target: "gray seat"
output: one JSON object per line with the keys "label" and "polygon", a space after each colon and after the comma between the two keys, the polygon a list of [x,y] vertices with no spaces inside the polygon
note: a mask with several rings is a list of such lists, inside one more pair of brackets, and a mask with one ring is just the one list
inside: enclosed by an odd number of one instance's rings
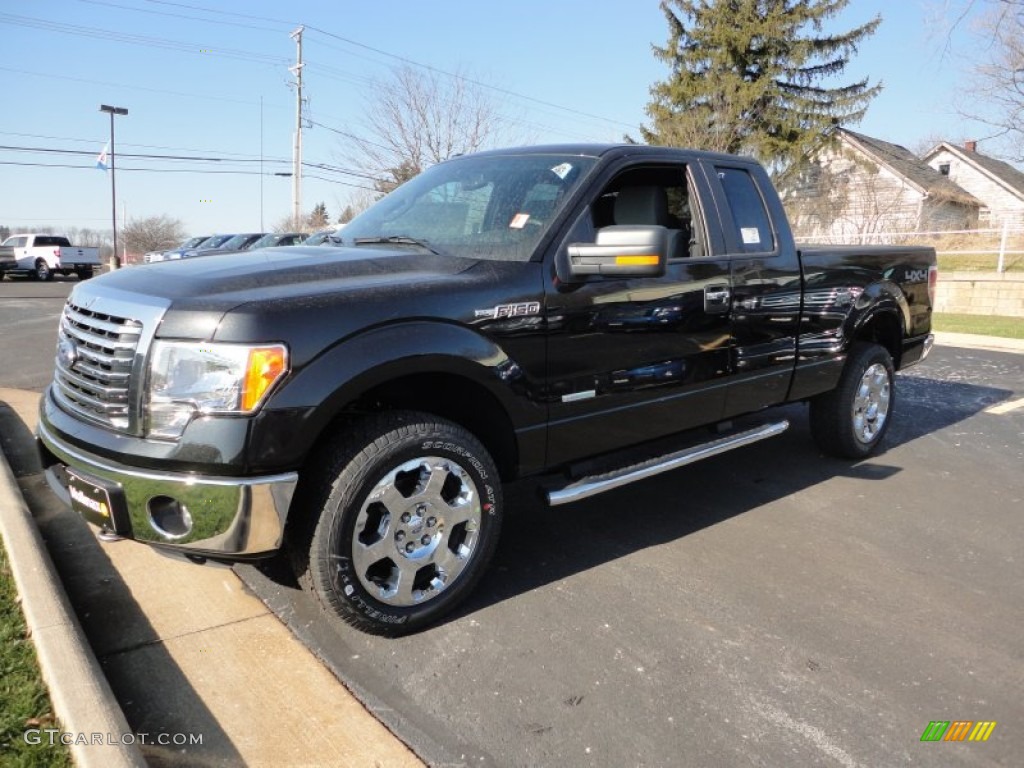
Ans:
{"label": "gray seat", "polygon": [[615,200],[613,215],[615,225],[658,225],[668,228],[668,258],[674,258],[679,255],[677,251],[681,242],[680,223],[670,214],[665,187],[655,186],[638,186],[621,188]]}

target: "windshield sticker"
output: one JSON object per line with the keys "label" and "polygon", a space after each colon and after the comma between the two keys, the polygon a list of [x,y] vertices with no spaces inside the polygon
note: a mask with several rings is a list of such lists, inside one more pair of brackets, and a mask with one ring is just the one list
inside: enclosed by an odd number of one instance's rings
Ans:
{"label": "windshield sticker", "polygon": [[492,308],[486,309],[478,309],[474,311],[475,317],[495,319],[511,317],[519,317],[539,314],[540,310],[540,302],[522,302],[520,303],[498,305]]}
{"label": "windshield sticker", "polygon": [[573,166],[569,163],[566,162],[551,168],[551,171],[561,179],[564,180],[572,170]]}
{"label": "windshield sticker", "polygon": [[509,225],[509,228],[516,229],[523,229],[526,225],[531,215],[524,213],[517,213],[512,219]]}
{"label": "windshield sticker", "polygon": [[761,240],[758,228],[754,227],[743,227],[741,231],[742,240],[744,244],[760,244]]}

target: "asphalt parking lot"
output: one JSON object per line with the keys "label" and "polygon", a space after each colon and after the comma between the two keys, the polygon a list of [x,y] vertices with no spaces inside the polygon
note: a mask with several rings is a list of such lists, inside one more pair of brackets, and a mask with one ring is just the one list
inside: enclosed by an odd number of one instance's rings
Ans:
{"label": "asphalt parking lot", "polygon": [[[529,483],[510,489],[510,516],[493,566],[468,604],[442,625],[397,641],[362,635],[320,617],[280,563],[238,569],[246,581],[349,686],[430,764],[442,764],[455,754],[464,764],[589,766],[764,765],[1017,765],[1024,742],[1024,572],[1020,566],[1024,545],[1024,410],[997,407],[1024,397],[1024,355],[938,347],[927,363],[900,375],[896,415],[881,454],[861,464],[822,458],[810,442],[803,406],[786,408],[794,426],[784,436],[571,506],[551,511],[539,504]],[[40,390],[50,378],[55,323],[69,283],[0,283],[0,349],[19,364],[0,371],[0,386]],[[921,734],[934,720],[996,721],[997,725],[986,743],[924,743]]]}

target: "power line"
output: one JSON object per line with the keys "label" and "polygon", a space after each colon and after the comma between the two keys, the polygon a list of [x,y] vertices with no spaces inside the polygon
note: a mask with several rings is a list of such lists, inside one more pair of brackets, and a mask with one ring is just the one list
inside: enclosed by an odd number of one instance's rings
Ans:
{"label": "power line", "polygon": [[149,3],[189,9],[214,14],[264,21],[292,26],[296,26],[297,22],[293,20],[285,20],[227,11],[214,9],[166,0],[145,0]]}
{"label": "power line", "polygon": [[[353,46],[447,77],[565,113],[635,129],[634,124],[579,110],[441,69],[337,34],[314,26],[309,26],[310,30]],[[200,53],[200,46],[180,41],[135,35],[11,14],[0,14],[1,21],[81,36],[103,38],[133,44],[159,47],[180,52]],[[287,63],[287,59],[238,49],[219,49],[211,47],[202,55],[217,55],[276,66]],[[325,65],[310,62],[320,74],[330,79],[336,79],[360,85],[372,85],[372,79]],[[280,24],[288,23],[282,20],[227,12],[179,3],[161,2],[164,4],[204,12],[270,21]],[[149,13],[164,13],[133,8],[99,0],[79,0],[84,2]],[[247,27],[252,26],[178,14],[162,14],[201,21]],[[520,124],[541,128],[549,128],[540,124],[519,120]],[[336,50],[344,50],[325,42],[321,44]],[[235,100],[241,103],[254,104],[254,102]]]}
{"label": "power line", "polygon": [[200,46],[190,43],[162,38],[116,32],[98,28],[70,24],[32,17],[0,13],[0,22],[77,36],[110,40],[153,48],[153,47],[205,56],[217,56],[238,59],[277,67],[287,62],[284,58],[238,49],[231,49]]}
{"label": "power line", "polygon": [[394,148],[359,137],[354,134],[332,127],[311,119],[309,121],[312,125],[320,127],[337,134],[355,141],[364,143],[384,150],[390,151]]}
{"label": "power line", "polygon": [[[241,158],[259,161],[259,156],[249,153],[240,153],[223,150],[204,149],[189,147],[180,147],[119,142],[119,146],[185,151],[216,153],[227,156],[234,155]],[[100,147],[106,139],[98,138],[85,138],[67,137],[15,132],[0,131],[0,135],[76,142],[93,144]],[[263,156],[263,161],[282,162],[289,162],[286,158],[269,157]]]}
{"label": "power line", "polygon": [[281,30],[274,28],[228,21],[222,21],[187,15],[123,5],[102,0],[78,0],[78,2],[136,12],[190,20],[197,20],[209,23],[251,29],[276,32]]}
{"label": "power line", "polygon": [[[118,166],[117,171],[161,173],[185,173],[227,175],[253,175],[274,176],[274,173],[262,173],[258,171],[236,170],[204,169],[174,168],[146,168]],[[95,165],[79,165],[56,163],[46,163],[0,160],[0,165],[27,167],[96,170]],[[374,188],[337,179],[329,179],[312,174],[312,178],[330,183],[348,187],[378,191]]]}
{"label": "power line", "polygon": [[578,110],[534,97],[451,72],[398,55],[336,34],[311,25],[306,25],[309,30],[360,48],[439,74],[516,98],[539,104],[572,114],[615,124],[631,128],[636,128],[633,124]]}
{"label": "power line", "polygon": [[[259,158],[238,158],[210,157],[186,155],[174,155],[143,153],[134,153],[118,152],[117,157],[126,157],[163,160],[174,160],[208,162],[247,163],[256,163],[260,162]],[[92,151],[45,147],[31,147],[8,145],[0,145],[0,150],[36,153],[47,153],[81,155],[87,156],[97,154]],[[271,162],[288,162],[283,160],[269,160]],[[269,161],[265,157],[264,162]]]}
{"label": "power line", "polygon": [[[149,153],[132,153],[118,152],[117,157],[144,159],[196,162],[211,162],[232,164],[259,163],[260,158],[227,158],[204,156],[153,154]],[[0,145],[0,151],[51,154],[60,154],[80,156],[92,156],[96,153],[91,151],[46,147],[33,147],[9,145]],[[381,182],[380,178],[364,171],[351,169],[326,163],[304,161],[301,166]],[[270,162],[280,164],[292,162],[288,160],[264,158],[264,162]],[[87,166],[68,166],[72,167],[89,167]],[[271,172],[263,175],[275,175]],[[173,169],[162,169],[169,171]]]}
{"label": "power line", "polygon": [[[364,50],[451,78],[469,83],[510,96],[552,108],[564,112],[634,129],[634,124],[579,110],[560,104],[543,100],[535,97],[444,70],[337,34],[307,23],[306,28],[325,36]],[[281,24],[294,25],[298,22],[226,11],[166,0],[147,0],[147,2],[209,13]],[[336,46],[326,46],[339,50]]]}
{"label": "power line", "polygon": [[[210,95],[138,86],[127,85],[118,83],[53,74],[6,67],[0,67],[0,71],[5,71],[18,74],[70,81],[117,88],[128,90],[134,90],[192,98],[215,100],[219,103],[232,103],[256,106],[259,102],[232,98],[218,95]],[[282,105],[270,104],[272,108],[283,109]]]}

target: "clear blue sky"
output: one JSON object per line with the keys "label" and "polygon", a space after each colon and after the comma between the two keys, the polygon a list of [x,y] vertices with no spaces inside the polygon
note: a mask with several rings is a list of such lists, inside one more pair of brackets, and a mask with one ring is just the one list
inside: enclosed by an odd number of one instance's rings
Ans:
{"label": "clear blue sky", "polygon": [[[31,3],[0,1],[4,106],[0,127],[0,223],[24,232],[37,226],[110,228],[110,178],[93,166],[109,134],[109,116],[98,111],[101,103],[128,108],[129,115],[116,118],[118,217],[123,200],[129,218],[166,214],[182,219],[189,233],[261,230],[268,230],[290,212],[291,180],[271,174],[290,170],[295,103],[288,68],[296,53],[290,31],[304,23],[305,91],[315,126],[304,134],[304,161],[348,168],[341,136],[321,126],[361,133],[361,115],[373,93],[368,84],[404,58],[445,71],[460,69],[503,90],[492,93],[521,136],[532,142],[616,141],[644,121],[649,87],[667,73],[651,54],[651,43],[664,44],[668,28],[655,0],[521,0],[512,4],[475,0],[350,0],[282,2],[206,0],[37,0]],[[863,47],[844,79],[868,76],[886,86],[857,130],[910,147],[929,137],[969,138],[986,134],[955,115],[952,98],[966,83],[967,21],[949,39],[935,22],[948,0],[854,0],[834,26],[844,30],[882,13],[882,27]],[[361,179],[333,171],[306,169],[303,186],[303,209],[324,201],[333,221]],[[126,153],[218,157],[220,163],[131,157]],[[82,168],[21,166],[10,163],[86,166]]]}

